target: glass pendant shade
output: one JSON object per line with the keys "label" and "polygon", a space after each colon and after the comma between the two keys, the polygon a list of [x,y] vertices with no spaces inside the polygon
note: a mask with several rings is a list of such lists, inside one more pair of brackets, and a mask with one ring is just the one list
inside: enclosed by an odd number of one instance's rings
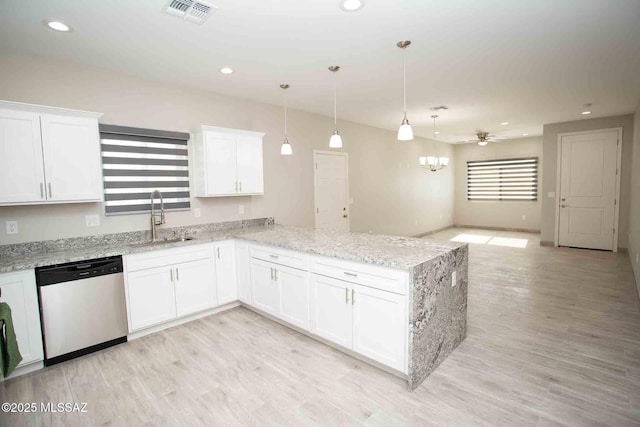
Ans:
{"label": "glass pendant shade", "polygon": [[427,157],[419,157],[419,162],[421,166],[426,166],[427,164]]}
{"label": "glass pendant shade", "polygon": [[488,141],[484,140],[480,141],[478,143],[479,146],[486,146],[488,143]]}
{"label": "glass pendant shade", "polygon": [[397,139],[401,141],[405,141],[412,140],[413,138],[413,132],[411,126],[406,118],[404,119],[403,119],[402,123],[399,129]]}
{"label": "glass pendant shade", "polygon": [[440,157],[439,160],[439,162],[443,167],[448,165],[449,162],[449,158],[447,157]]}
{"label": "glass pendant shade", "polygon": [[433,166],[437,165],[438,161],[437,157],[432,156],[428,156],[427,159],[427,163],[429,166]]}
{"label": "glass pendant shade", "polygon": [[340,135],[336,129],[330,139],[329,146],[331,148],[342,148],[342,139]]}
{"label": "glass pendant shade", "polygon": [[292,155],[292,148],[287,139],[285,137],[285,139],[281,147],[281,151],[280,154],[283,155]]}

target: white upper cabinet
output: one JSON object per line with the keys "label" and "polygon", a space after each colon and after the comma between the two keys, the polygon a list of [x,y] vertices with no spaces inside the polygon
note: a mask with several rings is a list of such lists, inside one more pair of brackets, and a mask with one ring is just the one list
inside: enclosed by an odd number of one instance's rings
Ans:
{"label": "white upper cabinet", "polygon": [[262,143],[263,133],[206,126],[202,126],[194,132],[192,151],[193,155],[195,196],[202,197],[236,196],[249,195],[260,195],[264,193]]}
{"label": "white upper cabinet", "polygon": [[102,179],[98,122],[101,114],[0,101],[0,150],[3,154],[0,158],[0,204],[5,205],[79,202],[97,202],[102,200]]}

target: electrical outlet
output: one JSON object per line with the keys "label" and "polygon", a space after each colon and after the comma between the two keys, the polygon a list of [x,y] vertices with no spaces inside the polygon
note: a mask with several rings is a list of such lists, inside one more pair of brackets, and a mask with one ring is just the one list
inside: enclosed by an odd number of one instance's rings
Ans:
{"label": "electrical outlet", "polygon": [[454,287],[455,287],[457,283],[456,282],[457,277],[456,272],[455,270],[454,270],[451,275],[451,286]]}
{"label": "electrical outlet", "polygon": [[639,262],[640,253],[639,255],[639,253],[636,253],[636,264],[640,263]]}
{"label": "electrical outlet", "polygon": [[194,216],[197,218],[201,217],[201,209],[199,208],[195,208],[194,211]]}
{"label": "electrical outlet", "polygon": [[243,205],[239,205],[239,213],[240,215],[244,215],[245,213],[245,206]]}
{"label": "electrical outlet", "polygon": [[526,219],[526,215],[522,215],[522,220],[525,221]]}
{"label": "electrical outlet", "polygon": [[100,222],[99,215],[86,215],[85,218],[85,223],[87,227],[92,227],[99,226]]}
{"label": "electrical outlet", "polygon": [[18,234],[18,222],[16,221],[6,221],[6,234],[10,235],[11,234]]}

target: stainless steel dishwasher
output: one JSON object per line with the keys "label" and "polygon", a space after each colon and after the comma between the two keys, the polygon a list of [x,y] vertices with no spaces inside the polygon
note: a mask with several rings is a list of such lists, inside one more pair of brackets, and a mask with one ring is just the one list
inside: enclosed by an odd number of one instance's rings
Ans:
{"label": "stainless steel dishwasher", "polygon": [[126,335],[128,331],[122,260],[121,255],[103,258],[36,268],[36,275],[46,366],[84,355],[101,349],[127,341]]}

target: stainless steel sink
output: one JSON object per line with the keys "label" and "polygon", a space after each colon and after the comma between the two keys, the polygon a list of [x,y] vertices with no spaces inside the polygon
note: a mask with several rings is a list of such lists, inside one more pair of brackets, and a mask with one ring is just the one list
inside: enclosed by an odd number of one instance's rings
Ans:
{"label": "stainless steel sink", "polygon": [[140,247],[151,246],[166,244],[182,242],[196,240],[196,238],[191,236],[185,236],[177,238],[157,240],[155,241],[150,241],[132,244],[128,246],[136,247]]}

